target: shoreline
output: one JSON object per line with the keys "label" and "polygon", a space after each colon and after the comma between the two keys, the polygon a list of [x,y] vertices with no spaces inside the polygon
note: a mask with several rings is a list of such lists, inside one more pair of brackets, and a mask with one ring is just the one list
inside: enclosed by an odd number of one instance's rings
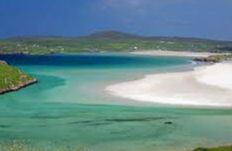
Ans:
{"label": "shoreline", "polygon": [[11,92],[15,92],[27,87],[32,85],[38,83],[38,80],[34,78],[34,79],[28,81],[15,87],[6,89],[0,90],[0,95],[1,95]]}
{"label": "shoreline", "polygon": [[178,51],[162,50],[140,50],[131,52],[129,53],[136,55],[141,55],[158,56],[168,56],[185,57],[189,57],[193,58],[198,57],[207,57],[215,55],[220,55],[227,54],[229,53],[219,53],[205,52],[201,52],[185,51]]}
{"label": "shoreline", "polygon": [[230,98],[232,98],[232,77],[229,76],[232,74],[232,63],[220,63],[209,65],[195,67],[192,71],[177,72],[165,73],[156,73],[158,74],[147,75],[142,79],[119,83],[108,86],[104,90],[111,95],[139,102],[158,104],[169,105],[181,106],[198,107],[213,107],[232,108],[232,102]]}
{"label": "shoreline", "polygon": [[100,53],[98,54],[107,53],[126,53],[138,55],[142,55],[159,56],[167,56],[192,57],[208,57],[212,55],[219,55],[228,54],[230,53],[220,52],[216,53],[210,52],[204,52],[186,51],[181,51],[163,50],[140,50],[128,51],[130,50],[122,51],[112,51],[110,52],[106,51],[102,51],[98,50],[100,51],[90,51],[72,52],[64,52],[50,53],[52,52],[44,53],[34,53],[16,52],[0,52],[0,55],[44,55],[69,54],[83,54],[87,53],[89,54],[93,54]]}

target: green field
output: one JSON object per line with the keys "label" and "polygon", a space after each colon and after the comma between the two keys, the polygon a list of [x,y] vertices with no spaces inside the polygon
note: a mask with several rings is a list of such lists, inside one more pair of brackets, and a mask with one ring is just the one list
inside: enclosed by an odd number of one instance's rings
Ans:
{"label": "green field", "polygon": [[89,52],[108,51],[121,51],[144,50],[157,49],[161,50],[188,51],[202,51],[219,52],[232,51],[232,42],[192,38],[165,37],[147,37],[129,34],[120,32],[110,31],[100,32],[92,34],[87,36],[81,37],[40,37],[36,36],[26,37],[17,37],[9,38],[4,40],[0,40],[0,53],[14,53],[37,54],[62,53]]}
{"label": "green field", "polygon": [[23,87],[24,85],[29,83],[33,81],[34,79],[33,77],[26,74],[17,68],[10,66],[4,62],[0,61],[0,94],[6,92],[4,91],[9,91],[14,89],[15,88]]}

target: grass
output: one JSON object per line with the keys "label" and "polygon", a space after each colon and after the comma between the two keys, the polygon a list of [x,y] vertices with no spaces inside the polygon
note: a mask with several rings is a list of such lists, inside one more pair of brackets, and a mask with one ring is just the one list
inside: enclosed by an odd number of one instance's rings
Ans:
{"label": "grass", "polygon": [[6,91],[10,90],[19,86],[21,86],[26,83],[33,80],[34,78],[31,76],[30,76],[23,72],[19,69],[15,67],[13,67],[4,62],[0,61],[0,92],[5,91]]}
{"label": "grass", "polygon": [[208,148],[200,148],[193,150],[196,151],[232,151],[232,146],[224,146],[222,147],[210,148],[206,149]]}
{"label": "grass", "polygon": [[164,42],[157,40],[140,40],[132,39],[114,40],[100,39],[96,40],[86,39],[69,40],[61,39],[55,39],[53,40],[41,40],[19,41],[1,41],[0,44],[1,52],[5,53],[9,52],[20,53],[35,53],[39,54],[44,53],[51,53],[74,52],[83,52],[90,51],[88,52],[97,51],[127,51],[132,50],[136,47],[141,50],[161,49],[162,50],[174,50],[179,51],[177,50],[198,51],[217,51],[216,44],[209,44],[201,42],[182,42],[178,41],[174,42],[167,42],[169,41]]}

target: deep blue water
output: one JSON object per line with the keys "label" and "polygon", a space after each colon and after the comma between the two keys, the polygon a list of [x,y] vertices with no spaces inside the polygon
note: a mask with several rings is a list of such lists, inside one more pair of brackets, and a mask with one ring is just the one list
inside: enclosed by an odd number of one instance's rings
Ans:
{"label": "deep blue water", "polygon": [[0,60],[4,60],[11,64],[12,65],[36,65],[57,66],[66,66],[87,67],[121,67],[131,67],[136,68],[140,67],[163,66],[167,66],[174,65],[183,64],[187,62],[187,59],[182,57],[162,57],[140,56],[136,56],[128,54],[90,54],[68,55],[64,55],[60,54],[56,55],[23,55],[17,54],[15,55],[0,55]]}

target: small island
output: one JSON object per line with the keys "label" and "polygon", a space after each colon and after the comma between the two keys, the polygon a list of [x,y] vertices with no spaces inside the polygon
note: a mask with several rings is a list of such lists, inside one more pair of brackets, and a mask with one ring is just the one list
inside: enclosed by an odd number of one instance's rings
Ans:
{"label": "small island", "polygon": [[15,67],[13,67],[9,65],[4,61],[0,61],[0,95],[8,92],[15,91],[19,90],[20,89],[35,83],[37,83],[37,79],[23,72],[19,69]]}

